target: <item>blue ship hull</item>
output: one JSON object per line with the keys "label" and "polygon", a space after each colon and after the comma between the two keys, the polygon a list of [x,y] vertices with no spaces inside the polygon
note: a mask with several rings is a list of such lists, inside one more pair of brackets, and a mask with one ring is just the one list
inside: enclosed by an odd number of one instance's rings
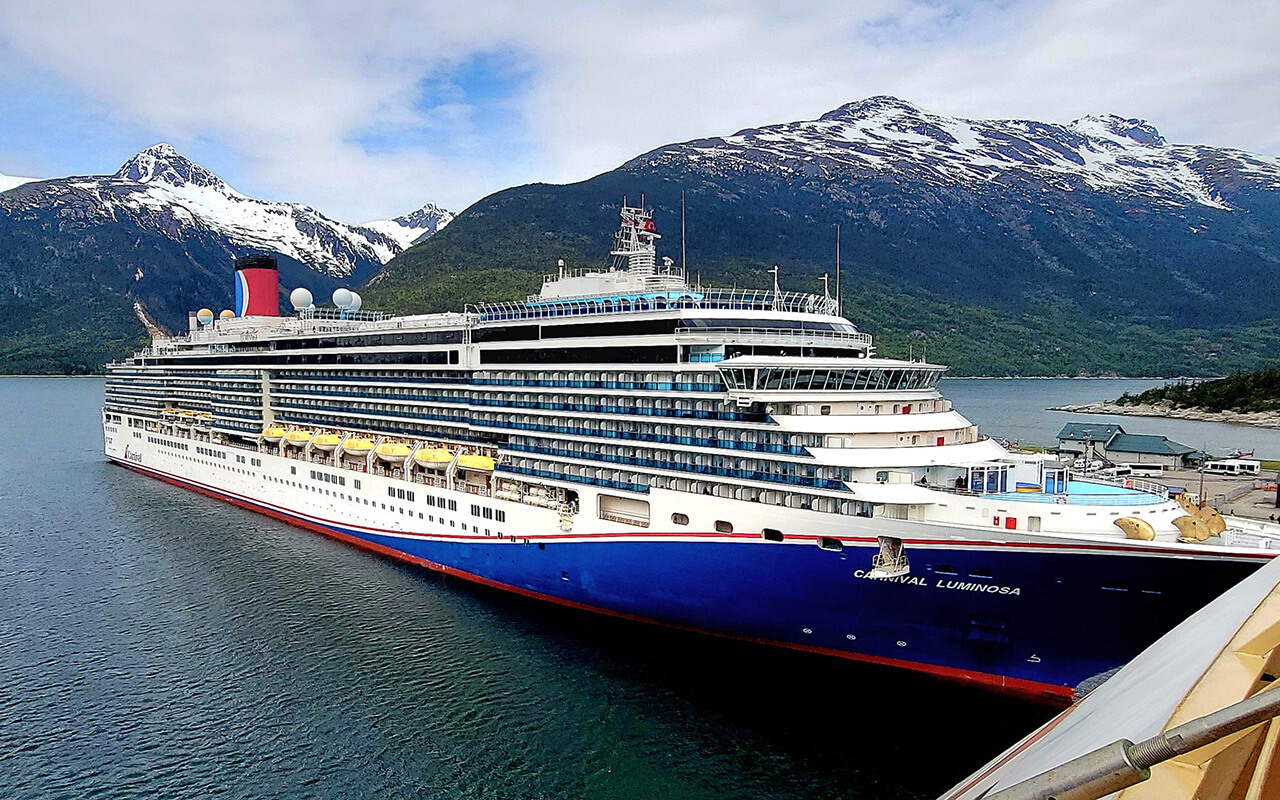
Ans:
{"label": "blue ship hull", "polygon": [[1122,546],[1113,547],[905,541],[912,568],[909,575],[885,581],[866,578],[875,542],[855,541],[837,552],[806,544],[708,538],[694,541],[631,540],[567,541],[526,539],[469,542],[373,532],[306,518],[132,464],[126,466],[376,552],[498,588],[583,609],[682,628],[913,669],[1052,701],[1069,701],[1078,683],[1126,663],[1167,631],[1262,565],[1264,558],[1176,557],[1167,553],[1142,554]]}

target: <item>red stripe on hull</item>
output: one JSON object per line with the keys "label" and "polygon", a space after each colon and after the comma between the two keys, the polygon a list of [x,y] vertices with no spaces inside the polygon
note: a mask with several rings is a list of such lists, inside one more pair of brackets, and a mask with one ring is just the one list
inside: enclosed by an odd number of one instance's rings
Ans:
{"label": "red stripe on hull", "polygon": [[885,657],[862,654],[701,628],[650,618],[577,602],[503,583],[428,560],[268,508],[130,462],[111,459],[116,463],[138,473],[274,518],[292,526],[312,531],[365,551],[489,587],[562,606],[635,622],[645,623],[688,632],[824,655],[925,673],[947,680],[970,684],[1035,701],[1060,706],[1069,705],[1073,698],[1073,688],[991,674]]}

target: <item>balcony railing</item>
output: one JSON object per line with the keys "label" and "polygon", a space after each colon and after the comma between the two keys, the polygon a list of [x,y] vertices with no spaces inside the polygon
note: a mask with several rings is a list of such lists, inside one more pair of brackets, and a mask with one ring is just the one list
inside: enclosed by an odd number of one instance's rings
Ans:
{"label": "balcony railing", "polygon": [[756,327],[717,327],[695,328],[680,327],[675,330],[676,340],[683,343],[708,339],[724,340],[734,343],[777,343],[800,346],[807,345],[848,345],[869,346],[873,340],[869,334],[834,331]]}

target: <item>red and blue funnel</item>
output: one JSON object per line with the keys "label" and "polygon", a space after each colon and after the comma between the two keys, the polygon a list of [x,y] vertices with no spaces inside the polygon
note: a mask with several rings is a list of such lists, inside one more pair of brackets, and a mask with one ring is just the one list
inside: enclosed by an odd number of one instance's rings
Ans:
{"label": "red and blue funnel", "polygon": [[267,255],[251,255],[235,259],[235,297],[236,313],[237,317],[254,316],[279,316],[279,291],[278,268],[274,257]]}

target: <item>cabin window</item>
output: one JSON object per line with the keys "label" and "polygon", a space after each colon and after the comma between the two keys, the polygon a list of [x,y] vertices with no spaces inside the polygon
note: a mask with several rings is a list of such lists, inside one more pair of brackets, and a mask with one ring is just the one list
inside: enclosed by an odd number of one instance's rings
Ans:
{"label": "cabin window", "polygon": [[819,537],[818,544],[821,549],[838,552],[843,550],[843,543],[838,539],[830,537]]}
{"label": "cabin window", "polygon": [[671,520],[673,524],[685,526],[689,524],[689,517],[683,513],[676,512],[671,515]]}
{"label": "cabin window", "polygon": [[822,405],[819,410],[821,415],[830,415],[831,411],[831,405]]}
{"label": "cabin window", "polygon": [[784,539],[783,533],[779,530],[770,528],[766,528],[762,530],[762,535],[765,540],[777,542],[782,542]]}
{"label": "cabin window", "polygon": [[729,522],[721,520],[717,520],[714,527],[717,532],[724,533],[732,533],[734,529],[732,524]]}

